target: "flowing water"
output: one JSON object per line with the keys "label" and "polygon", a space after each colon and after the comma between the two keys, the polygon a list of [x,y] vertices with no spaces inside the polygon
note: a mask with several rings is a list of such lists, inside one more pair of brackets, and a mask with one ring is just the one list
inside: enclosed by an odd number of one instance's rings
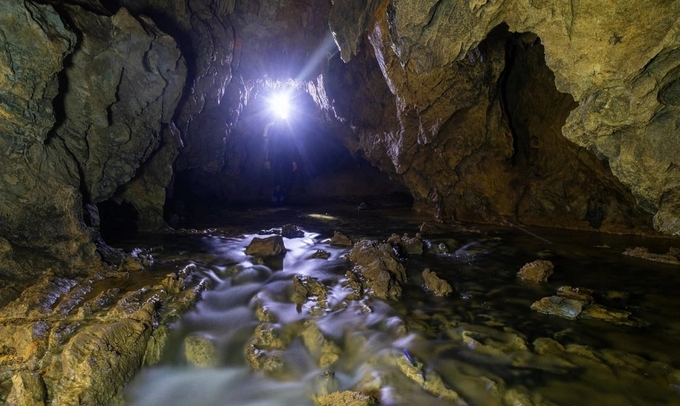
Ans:
{"label": "flowing water", "polygon": [[[651,262],[621,255],[626,247],[645,246],[656,252],[666,252],[674,241],[548,230],[526,230],[515,227],[454,227],[422,236],[429,248],[423,256],[402,257],[409,279],[398,303],[366,297],[351,300],[345,274],[351,267],[345,256],[349,249],[330,246],[328,240],[336,229],[356,240],[361,237],[384,241],[393,233],[414,235],[424,220],[405,209],[360,211],[340,206],[316,212],[310,207],[291,209],[232,210],[208,216],[192,225],[205,231],[152,236],[119,244],[122,248],[154,247],[154,272],[161,273],[183,267],[194,267],[193,280],[209,279],[212,285],[195,308],[174,324],[160,364],[143,368],[124,391],[127,405],[313,405],[318,396],[335,391],[355,390],[372,395],[382,405],[680,405],[680,331],[679,266]],[[554,293],[563,285],[593,289],[597,303],[609,309],[631,311],[629,326],[596,320],[568,320],[530,310],[531,303]],[[253,238],[276,234],[288,222],[304,229],[304,238],[284,238],[287,253],[281,258],[261,261],[243,252]],[[302,303],[294,301],[293,277],[310,276],[328,287],[327,304],[311,298]],[[546,258],[555,264],[555,272],[546,283],[524,283],[515,276],[524,263]],[[422,271],[428,267],[452,285],[456,291],[445,299],[432,296],[423,289]],[[188,359],[187,347],[193,338],[207,344],[203,367]],[[262,368],[254,373],[247,355],[264,359]],[[450,252],[435,252],[442,242]]]}

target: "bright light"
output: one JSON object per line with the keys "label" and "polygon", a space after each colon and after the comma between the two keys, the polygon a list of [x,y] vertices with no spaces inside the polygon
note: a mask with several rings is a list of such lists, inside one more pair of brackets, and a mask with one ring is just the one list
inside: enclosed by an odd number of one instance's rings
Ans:
{"label": "bright light", "polygon": [[290,101],[287,94],[283,93],[279,93],[270,98],[269,102],[270,108],[275,115],[282,119],[288,119],[290,112]]}

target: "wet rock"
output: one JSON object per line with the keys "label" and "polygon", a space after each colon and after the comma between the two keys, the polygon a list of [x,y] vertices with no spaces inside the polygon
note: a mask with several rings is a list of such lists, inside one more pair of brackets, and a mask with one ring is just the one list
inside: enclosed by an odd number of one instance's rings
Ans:
{"label": "wet rock", "polygon": [[57,361],[47,369],[44,378],[46,383],[54,392],[53,403],[58,404],[106,404],[109,399],[113,398],[122,387],[134,374],[141,362],[151,330],[150,326],[130,319],[126,319],[117,322],[95,325],[75,335],[67,344]]}
{"label": "wet rock", "polygon": [[353,247],[349,254],[349,259],[354,265],[352,271],[358,278],[361,283],[364,293],[368,293],[382,299],[396,299],[400,297],[402,292],[402,284],[406,282],[406,272],[404,267],[395,255],[390,245],[386,243],[378,243],[374,241],[366,240],[362,240]]}
{"label": "wet rock", "polygon": [[419,235],[414,237],[410,237],[405,234],[401,239],[401,245],[404,252],[408,255],[423,255],[423,243]]}
{"label": "wet rock", "polygon": [[293,280],[294,291],[292,301],[300,305],[309,299],[313,301],[309,312],[314,315],[318,315],[322,314],[327,310],[328,304],[327,300],[328,288],[322,283],[313,277],[302,275],[295,275]]}
{"label": "wet rock", "polygon": [[21,371],[14,374],[11,379],[12,387],[6,403],[9,406],[44,406],[47,394],[43,380],[37,372],[27,371]]}
{"label": "wet rock", "polygon": [[217,365],[217,353],[215,343],[209,338],[197,335],[190,335],[185,338],[184,343],[184,357],[188,364],[199,367],[211,367]]}
{"label": "wet rock", "polygon": [[266,238],[261,238],[255,237],[246,249],[245,253],[248,255],[253,255],[263,257],[269,257],[276,256],[284,252],[285,248],[283,240],[281,236],[273,236]]}
{"label": "wet rock", "polygon": [[257,326],[245,349],[246,361],[254,371],[263,371],[271,376],[281,376],[285,375],[286,371],[283,354],[290,342],[292,338],[291,334],[286,334],[277,324],[264,322]]}
{"label": "wet rock", "polygon": [[574,288],[567,286],[563,286],[558,289],[557,294],[552,296],[543,298],[532,304],[531,309],[544,314],[554,315],[571,320],[578,319],[594,319],[621,325],[634,326],[640,326],[642,323],[630,319],[631,313],[627,311],[609,309],[596,303],[593,297],[594,291],[584,288]]}
{"label": "wet rock", "polygon": [[575,300],[580,301],[586,306],[594,303],[593,290],[581,287],[562,286],[557,289],[557,295],[567,298]]}
{"label": "wet rock", "polygon": [[665,263],[669,264],[680,265],[679,253],[677,249],[672,247],[670,248],[668,253],[664,254],[660,254],[650,253],[647,248],[643,247],[636,247],[634,248],[628,248],[622,253],[625,255],[639,258],[651,261]]}
{"label": "wet rock", "polygon": [[374,406],[379,404],[374,398],[359,392],[349,391],[343,391],[341,392],[334,392],[326,395],[322,395],[317,398],[318,406]]}
{"label": "wet rock", "polygon": [[137,258],[130,256],[125,256],[124,260],[120,267],[121,271],[128,272],[135,272],[140,271],[144,269],[142,262]]}
{"label": "wet rock", "polygon": [[289,339],[283,335],[281,329],[276,324],[270,323],[260,323],[256,328],[250,341],[250,344],[261,348],[270,350],[273,349],[285,349],[289,343]]}
{"label": "wet rock", "polygon": [[322,250],[317,250],[308,258],[313,259],[326,259],[330,258],[331,254],[329,252]]}
{"label": "wet rock", "polygon": [[347,271],[345,274],[345,280],[341,282],[343,286],[347,288],[352,292],[346,296],[345,300],[359,300],[363,295],[362,285],[358,278],[356,274],[351,271]]}
{"label": "wet rock", "polygon": [[428,267],[422,272],[422,276],[425,282],[425,289],[431,293],[436,296],[446,296],[452,293],[453,289],[450,284],[446,281],[438,277],[435,272],[431,271]]}
{"label": "wet rock", "polygon": [[442,380],[440,375],[436,372],[431,370],[425,371],[423,364],[409,357],[398,355],[396,361],[399,370],[407,377],[419,385],[425,390],[436,396],[461,406],[467,404],[455,391],[447,387]]}
{"label": "wet rock", "polygon": [[546,282],[548,278],[553,272],[554,266],[552,262],[547,260],[538,260],[530,263],[525,264],[520,270],[517,275],[518,278],[529,281],[534,282]]}
{"label": "wet rock", "polygon": [[475,352],[495,357],[504,357],[510,354],[526,351],[528,348],[525,337],[518,332],[507,327],[502,330],[495,328],[485,326],[469,324],[460,324],[457,328],[451,329],[447,332],[450,338],[463,344],[469,349]]}
{"label": "wet rock", "polygon": [[302,331],[300,333],[303,343],[309,352],[317,361],[317,365],[321,368],[329,368],[339,360],[342,353],[341,349],[332,341],[327,339],[318,328],[313,321],[306,321]]}
{"label": "wet rock", "polygon": [[407,255],[423,255],[423,242],[420,237],[420,233],[414,237],[410,237],[407,233],[400,237],[396,234],[392,234],[390,238],[387,241],[387,243],[399,248],[399,251]]}
{"label": "wet rock", "polygon": [[[114,277],[104,279],[104,274],[96,274],[72,279],[46,274],[0,309],[0,334],[3,338],[0,348],[0,379],[6,382],[13,376],[16,381],[10,397],[20,403],[33,396],[40,397],[40,383],[55,404],[106,404],[117,395],[143,362],[158,362],[167,337],[167,325],[176,320],[176,316],[194,305],[199,292],[206,287],[200,282],[191,289],[185,289],[184,273],[181,269],[159,282],[156,275],[141,289],[128,291],[130,279]],[[42,378],[39,382],[32,378],[32,373]],[[20,393],[25,386],[24,394]]]}
{"label": "wet rock", "polygon": [[299,238],[304,237],[304,232],[297,227],[296,225],[291,224],[287,224],[283,226],[282,225],[281,235],[282,237],[289,238]]}
{"label": "wet rock", "polygon": [[630,319],[632,313],[627,311],[608,309],[603,306],[595,304],[586,307],[580,315],[579,318],[588,319],[593,319],[607,322],[620,325],[633,326],[638,326],[641,324]]}
{"label": "wet rock", "polygon": [[334,246],[345,247],[350,247],[353,245],[351,240],[346,236],[340,232],[336,231],[335,231],[330,243]]}
{"label": "wet rock", "polygon": [[576,319],[582,311],[585,304],[584,302],[579,300],[566,298],[558,295],[543,298],[531,305],[531,309],[544,314],[554,315],[568,319]]}
{"label": "wet rock", "polygon": [[339,383],[333,371],[326,370],[318,376],[316,378],[314,381],[314,392],[316,400],[318,401],[318,397],[330,394],[330,393],[337,392],[339,388]]}
{"label": "wet rock", "polygon": [[255,313],[258,321],[268,323],[273,323],[277,322],[277,318],[276,314],[271,311],[267,306],[265,306],[261,300],[257,300],[255,304]]}

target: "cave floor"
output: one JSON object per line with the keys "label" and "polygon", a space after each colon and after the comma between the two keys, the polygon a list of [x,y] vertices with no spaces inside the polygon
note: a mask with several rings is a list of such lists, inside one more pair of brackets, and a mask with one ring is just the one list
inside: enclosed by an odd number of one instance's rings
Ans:
{"label": "cave floor", "polygon": [[[457,224],[439,225],[405,207],[367,206],[346,205],[212,209],[186,221],[186,227],[171,234],[143,236],[118,243],[125,251],[144,246],[153,252],[152,274],[188,266],[195,267],[191,278],[211,281],[196,307],[171,326],[169,340],[159,364],[145,367],[126,388],[123,405],[194,405],[237,404],[241,405],[372,404],[367,395],[383,405],[422,404],[521,405],[663,405],[680,403],[680,351],[677,346],[680,330],[679,266],[621,255],[629,247],[642,246],[659,253],[666,252],[675,241],[559,230]],[[401,255],[408,276],[400,300],[382,300],[367,296],[348,300],[346,272],[352,268],[346,258],[349,249],[328,244],[335,230],[355,241],[366,238],[385,242],[392,234],[415,236],[421,229],[425,252],[421,255]],[[287,250],[284,257],[261,260],[243,253],[253,238],[278,234],[284,224],[294,224],[304,231],[304,237],[283,239]],[[526,282],[516,277],[523,264],[541,259],[553,262],[554,272],[547,282]],[[562,308],[546,314],[530,309],[541,298],[558,305],[587,296],[584,308],[597,309],[575,316]],[[422,272],[428,267],[453,287],[454,294],[438,298],[425,291]],[[324,284],[326,290],[295,301],[294,278],[309,277]]]}

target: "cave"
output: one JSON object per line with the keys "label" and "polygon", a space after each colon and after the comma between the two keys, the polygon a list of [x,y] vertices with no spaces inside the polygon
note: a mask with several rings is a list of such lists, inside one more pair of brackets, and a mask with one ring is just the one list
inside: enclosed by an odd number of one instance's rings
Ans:
{"label": "cave", "polygon": [[671,404],[680,402],[680,353],[676,348],[680,252],[680,143],[678,138],[680,59],[680,2],[535,2],[441,1],[177,0],[7,0],[0,7],[0,267],[0,401],[10,405],[408,405],[470,405]]}

